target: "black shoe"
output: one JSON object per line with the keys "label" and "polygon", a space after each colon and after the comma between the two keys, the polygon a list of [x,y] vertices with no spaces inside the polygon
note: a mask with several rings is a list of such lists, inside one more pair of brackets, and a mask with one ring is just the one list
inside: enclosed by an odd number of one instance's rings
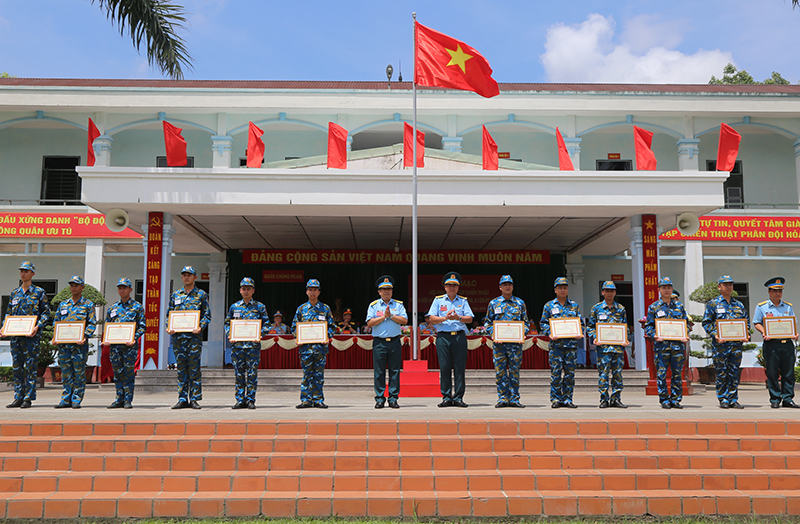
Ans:
{"label": "black shoe", "polygon": [[247,407],[246,403],[242,402],[238,402],[234,405],[233,405],[231,409],[237,410],[242,409],[246,409]]}
{"label": "black shoe", "polygon": [[566,401],[561,403],[562,405],[563,406],[569,408],[577,408],[578,406],[571,401]]}
{"label": "black shoe", "polygon": [[661,404],[661,407],[664,409],[671,409],[672,407],[672,406],[669,402],[665,402]]}
{"label": "black shoe", "polygon": [[730,408],[737,409],[744,409],[744,405],[743,407],[738,401],[733,401],[735,402],[730,403]]}
{"label": "black shoe", "polygon": [[453,400],[452,403],[453,406],[463,408],[467,408],[468,406],[469,405],[462,401],[464,400]]}
{"label": "black shoe", "polygon": [[683,407],[679,402],[675,401],[673,401],[672,404],[672,408],[675,409],[683,409]]}
{"label": "black shoe", "polygon": [[132,405],[131,402],[125,402],[123,406],[124,409],[132,409]]}
{"label": "black shoe", "polygon": [[453,405],[453,401],[449,399],[443,399],[443,401],[438,404],[439,409],[440,408],[449,407]]}
{"label": "black shoe", "polygon": [[106,409],[112,409],[123,408],[124,404],[125,403],[119,402],[115,402],[106,407],[108,408]]}
{"label": "black shoe", "polygon": [[618,399],[616,400],[612,400],[609,405],[613,408],[627,409],[627,405],[626,405],[619,400]]}
{"label": "black shoe", "polygon": [[604,409],[609,407],[609,402],[604,400],[600,402],[599,407],[599,408]]}
{"label": "black shoe", "polygon": [[26,409],[31,407],[31,401],[29,400],[24,400],[20,406],[21,409]]}
{"label": "black shoe", "polygon": [[556,409],[562,407],[562,405],[560,401],[553,401],[551,404],[551,408],[554,409]]}
{"label": "black shoe", "polygon": [[201,409],[201,407],[198,403],[197,401],[193,400],[189,402],[189,406],[191,409],[195,409],[197,410]]}
{"label": "black shoe", "polygon": [[72,409],[81,409],[81,404],[79,403],[74,403],[71,405]]}
{"label": "black shoe", "polygon": [[64,402],[60,402],[59,404],[55,406],[56,409],[69,408],[72,406],[71,401],[70,403]]}
{"label": "black shoe", "polygon": [[247,404],[247,409],[255,410],[256,409],[255,402],[253,401],[248,401]]}
{"label": "black shoe", "polygon": [[182,400],[172,406],[172,409],[184,409],[189,408],[189,402],[185,401],[186,400]]}
{"label": "black shoe", "polygon": [[519,402],[509,402],[507,405],[507,407],[516,408],[525,408],[525,405],[524,405]]}
{"label": "black shoe", "polygon": [[781,407],[781,403],[779,402],[770,402],[770,407],[775,409]]}
{"label": "black shoe", "polygon": [[314,404],[314,407],[322,409],[327,409],[328,407],[324,402],[320,401]]}
{"label": "black shoe", "polygon": [[315,407],[314,406],[312,402],[304,401],[306,402],[301,402],[300,404],[296,405],[296,409],[303,409]]}
{"label": "black shoe", "polygon": [[380,409],[384,408],[385,404],[386,403],[382,400],[378,400],[375,404],[375,409]]}
{"label": "black shoe", "polygon": [[6,405],[6,408],[18,408],[22,406],[23,400],[24,399],[17,399],[10,403],[11,404]]}
{"label": "black shoe", "polygon": [[390,408],[395,409],[399,409],[400,406],[399,405],[397,401],[398,400],[389,400],[389,402],[388,404]]}
{"label": "black shoe", "polygon": [[726,401],[722,401],[719,403],[719,407],[722,409],[728,409],[731,407],[729,403]]}
{"label": "black shoe", "polygon": [[781,403],[783,407],[794,408],[800,408],[800,405],[796,404],[793,400],[785,400]]}
{"label": "black shoe", "polygon": [[495,405],[494,407],[497,408],[504,408],[509,406],[509,404],[508,402],[498,401]]}

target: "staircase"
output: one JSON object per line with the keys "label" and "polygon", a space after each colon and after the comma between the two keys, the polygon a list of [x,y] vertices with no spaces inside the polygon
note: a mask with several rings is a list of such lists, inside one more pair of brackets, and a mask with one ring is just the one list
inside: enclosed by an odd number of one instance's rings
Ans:
{"label": "staircase", "polygon": [[26,423],[0,423],[0,516],[7,518],[251,517],[342,516],[533,516],[648,515],[661,516],[715,514],[758,515],[800,514],[800,422],[699,420],[535,421],[466,420],[462,421],[323,421]]}

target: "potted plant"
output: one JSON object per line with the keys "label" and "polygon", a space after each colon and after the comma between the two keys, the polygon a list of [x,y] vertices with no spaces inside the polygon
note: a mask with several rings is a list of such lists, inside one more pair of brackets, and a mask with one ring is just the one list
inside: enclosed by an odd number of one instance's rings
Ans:
{"label": "potted plant", "polygon": [[[92,301],[98,307],[106,305],[107,302],[101,293],[93,286],[86,284],[82,294],[82,297]],[[55,310],[61,302],[70,298],[71,294],[69,285],[59,291],[53,298],[51,302],[51,309]],[[86,382],[90,383],[96,367],[87,365],[86,368]],[[53,381],[60,381],[61,377],[60,368],[53,368]],[[102,319],[98,319],[97,324],[96,337],[101,331],[103,322]],[[95,353],[94,345],[89,341],[89,357]],[[49,337],[45,340],[49,343],[52,338],[52,327],[50,327]],[[57,349],[57,345],[52,347]],[[58,375],[58,380],[55,379]]]}

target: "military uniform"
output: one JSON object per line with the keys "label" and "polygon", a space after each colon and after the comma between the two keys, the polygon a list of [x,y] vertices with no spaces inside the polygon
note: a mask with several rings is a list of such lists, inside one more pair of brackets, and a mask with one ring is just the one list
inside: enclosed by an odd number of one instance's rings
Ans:
{"label": "military uniform", "polygon": [[[682,341],[666,340],[661,342],[655,341],[655,319],[680,319],[689,320],[683,304],[676,299],[671,299],[670,303],[665,303],[661,298],[648,307],[645,328],[645,335],[653,339],[659,400],[663,408],[680,406],[682,399],[682,371],[685,359],[686,345]],[[667,368],[671,369],[671,390],[667,386]],[[673,285],[668,278],[662,278],[659,282],[659,286],[664,285]]]}
{"label": "military uniform", "polygon": [[[495,368],[498,403],[501,407],[510,405],[514,406],[519,405],[520,399],[519,388],[522,357],[522,343],[493,343],[493,363]],[[529,324],[526,305],[523,300],[513,295],[506,300],[502,295],[489,302],[484,323],[488,336],[494,334],[494,321],[521,321],[525,324],[523,333],[527,333]],[[508,274],[500,278],[500,284],[514,282]]]}
{"label": "military uniform", "polygon": [[[549,344],[549,360],[551,369],[550,396],[551,403],[557,408],[556,404],[573,407],[572,401],[574,389],[574,371],[576,366],[577,352],[583,345],[581,339],[569,338],[551,340]],[[581,318],[579,304],[567,298],[563,306],[557,298],[545,303],[540,323],[541,333],[546,336],[551,336],[550,319],[573,317]],[[563,277],[556,278],[554,287],[560,285],[568,285],[567,279]]]}
{"label": "military uniform", "polygon": [[336,332],[338,334],[356,334],[359,332],[359,328],[357,324],[352,321],[352,310],[348,308],[344,311],[343,316],[349,314],[351,318],[349,324],[344,321],[337,323]]}
{"label": "military uniform", "polygon": [[[746,319],[748,330],[750,326],[748,313],[741,302],[732,297],[729,303],[721,294],[707,303],[702,322],[703,329],[712,337],[712,353],[716,375],[716,392],[718,400],[722,407],[738,406],[738,388],[743,342],[739,341],[733,341],[718,343],[715,338],[717,334],[716,320],[741,319]],[[734,281],[727,275],[718,279],[718,284]]]}
{"label": "military uniform", "polygon": [[[235,398],[238,405],[255,403],[257,387],[257,372],[260,355],[261,346],[260,342],[241,341],[232,343],[232,361],[235,373]],[[267,332],[269,319],[266,308],[263,304],[255,300],[246,301],[240,300],[230,306],[225,321],[225,329],[226,337],[230,336],[231,319],[240,319],[261,320],[261,335],[264,336]],[[254,287],[253,280],[248,277],[244,279],[240,285]]]}
{"label": "military uniform", "polygon": [[[37,365],[41,333],[50,319],[49,309],[45,292],[42,288],[31,284],[26,291],[20,286],[11,292],[6,316],[38,316],[36,334],[30,337],[10,337],[10,342],[12,357],[15,403],[36,400],[36,391]],[[20,269],[35,271],[35,266],[31,263],[26,261],[21,264]]]}
{"label": "military uniform", "polygon": [[[133,402],[135,376],[134,372],[136,360],[139,350],[139,343],[146,330],[146,324],[143,306],[133,298],[129,298],[126,302],[118,301],[109,307],[106,314],[106,323],[124,323],[131,322],[136,323],[134,346],[128,346],[124,344],[110,344],[109,355],[114,373],[114,381],[116,393],[115,404],[124,406]],[[132,288],[131,280],[124,278],[119,280],[117,286],[125,285]]]}
{"label": "military uniform", "polygon": [[[71,406],[75,408],[79,408],[84,397],[86,380],[86,366],[89,349],[89,340],[95,332],[96,327],[95,304],[82,296],[76,303],[71,297],[59,303],[55,315],[55,322],[85,322],[84,337],[86,341],[82,344],[58,344],[59,352],[58,361],[62,374],[62,386],[63,390],[59,406],[64,407]],[[84,280],[76,275],[68,282],[84,285]]]}
{"label": "military uniform", "polygon": [[[301,401],[300,406],[307,407],[318,405],[325,408],[323,391],[324,381],[324,372],[328,351],[328,344],[305,344],[298,347],[301,365],[303,370],[303,376],[300,393]],[[292,324],[292,333],[296,335],[298,322],[327,321],[329,338],[335,334],[335,326],[330,306],[318,301],[314,306],[308,301],[297,308]],[[307,287],[319,287],[319,283],[316,279],[312,279],[307,282]]]}
{"label": "military uniform", "polygon": [[281,317],[281,321],[283,321],[283,313],[279,310],[273,314],[273,323],[269,328],[268,334],[290,334],[290,327],[287,325],[282,323],[278,326],[274,321],[275,317]]}
{"label": "military uniform", "polygon": [[[598,378],[598,386],[601,402],[615,405],[621,403],[621,393],[623,389],[623,382],[622,371],[624,364],[624,346],[618,345],[596,345],[599,380]],[[597,338],[597,323],[614,323],[627,324],[627,317],[625,307],[615,301],[610,307],[604,299],[591,308],[587,325],[587,334],[591,341]],[[604,284],[603,289],[616,289],[615,285],[610,281]]]}
{"label": "military uniform", "polygon": [[[796,350],[794,342],[791,338],[763,340],[762,351],[764,361],[771,407],[776,408],[782,405],[786,407],[797,407],[793,400],[795,381],[794,368],[796,364]],[[764,317],[774,317],[795,316],[791,303],[781,300],[777,306],[770,299],[758,304],[754,312],[753,325],[763,325]],[[764,286],[774,289],[782,289],[786,280],[781,277],[776,277],[767,282]]]}
{"label": "military uniform", "polygon": [[[388,396],[390,407],[396,407],[400,392],[400,374],[402,363],[401,325],[391,318],[389,318],[372,327],[373,345],[374,394],[375,394],[376,407],[383,407],[387,382],[386,377],[388,370]],[[399,316],[408,319],[406,310],[402,302],[390,298],[387,304],[383,299],[377,299],[370,304],[367,310],[366,321],[384,316],[387,306],[392,317]],[[379,278],[377,284],[378,289],[386,287],[393,288],[393,280],[390,276],[386,275]]]}
{"label": "military uniform", "polygon": [[[202,347],[202,331],[209,325],[211,318],[211,312],[206,292],[194,286],[188,294],[183,287],[172,293],[169,303],[167,315],[167,329],[169,329],[169,311],[183,311],[200,310],[200,333],[180,332],[172,335],[172,343],[178,374],[178,387],[179,403],[188,403],[202,400],[202,392],[200,362]],[[182,273],[189,272],[196,275],[194,268],[185,267]]]}

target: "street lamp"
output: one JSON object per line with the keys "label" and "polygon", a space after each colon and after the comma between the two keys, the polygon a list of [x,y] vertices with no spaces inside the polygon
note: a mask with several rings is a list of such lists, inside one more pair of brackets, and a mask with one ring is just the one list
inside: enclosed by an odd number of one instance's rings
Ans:
{"label": "street lamp", "polygon": [[386,72],[388,87],[388,89],[392,89],[390,84],[393,73],[393,68],[391,64],[388,64],[386,68]]}

